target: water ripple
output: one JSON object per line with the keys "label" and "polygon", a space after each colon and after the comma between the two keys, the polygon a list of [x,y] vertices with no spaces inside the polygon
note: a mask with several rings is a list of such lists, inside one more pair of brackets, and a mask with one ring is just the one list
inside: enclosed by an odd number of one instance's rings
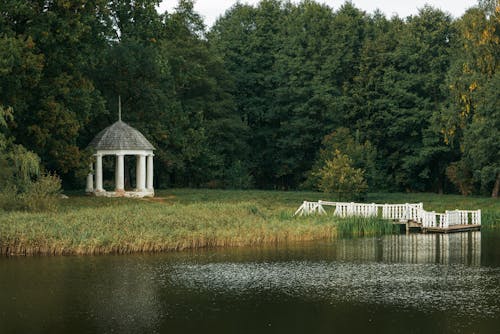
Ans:
{"label": "water ripple", "polygon": [[481,316],[494,316],[500,312],[497,301],[500,296],[500,268],[480,268],[461,265],[370,263],[289,261],[272,263],[237,263],[177,264],[172,267],[170,272],[169,283],[183,289],[237,296],[242,296],[269,291],[287,296],[310,300],[379,304],[415,309],[426,312],[445,311],[452,312],[458,315]]}

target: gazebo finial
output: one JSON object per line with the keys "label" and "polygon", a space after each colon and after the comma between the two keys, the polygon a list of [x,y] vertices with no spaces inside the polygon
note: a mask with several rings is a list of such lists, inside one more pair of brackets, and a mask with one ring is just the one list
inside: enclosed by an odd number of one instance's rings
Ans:
{"label": "gazebo finial", "polygon": [[118,107],[119,117],[119,121],[121,121],[121,96],[119,95]]}

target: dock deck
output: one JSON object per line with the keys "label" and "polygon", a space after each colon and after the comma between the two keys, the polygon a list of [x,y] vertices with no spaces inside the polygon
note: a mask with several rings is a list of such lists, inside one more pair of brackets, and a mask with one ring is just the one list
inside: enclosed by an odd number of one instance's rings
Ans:
{"label": "dock deck", "polygon": [[481,210],[447,210],[443,213],[438,213],[434,211],[427,211],[423,209],[423,203],[387,204],[343,202],[331,202],[319,200],[321,201],[313,202],[304,201],[302,205],[298,208],[294,215],[327,214],[323,206],[331,206],[335,207],[334,216],[343,217],[350,217],[354,216],[370,218],[370,217],[390,220],[399,225],[404,225],[407,233],[412,229],[416,229],[423,233],[443,233],[462,232],[478,230],[481,228]]}
{"label": "dock deck", "polygon": [[474,224],[466,224],[454,225],[446,227],[424,227],[421,223],[414,221],[400,222],[402,221],[395,221],[394,224],[399,225],[403,225],[407,234],[412,230],[416,230],[423,233],[446,233],[463,232],[480,230],[482,225]]}
{"label": "dock deck", "polygon": [[456,225],[450,226],[446,228],[434,227],[428,227],[422,228],[422,232],[425,233],[444,233],[463,232],[480,230],[482,225],[473,224],[469,224],[467,225]]}

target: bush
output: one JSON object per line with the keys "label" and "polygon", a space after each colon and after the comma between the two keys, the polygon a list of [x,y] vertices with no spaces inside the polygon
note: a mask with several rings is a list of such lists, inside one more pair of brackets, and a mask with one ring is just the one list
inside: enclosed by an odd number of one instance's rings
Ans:
{"label": "bush", "polygon": [[59,177],[54,174],[46,174],[38,177],[36,181],[30,182],[21,193],[16,187],[7,187],[0,192],[0,208],[6,211],[21,211],[21,210],[33,212],[46,211],[55,211],[58,206],[61,189],[61,181]]}
{"label": "bush", "polygon": [[0,190],[0,209],[6,211],[13,211],[20,210],[20,208],[17,196],[17,189],[13,187],[4,187],[4,188]]}
{"label": "bush", "polygon": [[351,160],[351,167],[358,168],[363,170],[366,181],[370,186],[383,183],[381,174],[375,166],[375,162],[377,154],[375,147],[368,141],[362,142],[358,132],[353,135],[348,128],[340,127],[331,133],[325,136],[322,141],[322,146],[320,150],[317,159],[314,164],[311,171],[307,176],[306,181],[300,186],[305,189],[316,189],[319,182],[319,170],[325,166],[326,161],[334,159],[339,151],[348,156]]}
{"label": "bush", "polygon": [[337,194],[340,200],[353,199],[362,199],[366,194],[368,188],[367,183],[364,177],[364,171],[360,169],[352,167],[352,160],[346,155],[337,150],[334,158],[330,160],[325,161],[325,165],[321,168],[317,174],[318,180],[318,188],[324,192]]}

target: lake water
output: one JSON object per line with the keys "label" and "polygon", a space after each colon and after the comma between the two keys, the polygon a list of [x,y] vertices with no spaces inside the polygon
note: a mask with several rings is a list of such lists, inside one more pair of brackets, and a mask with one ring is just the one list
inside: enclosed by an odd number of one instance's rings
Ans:
{"label": "lake water", "polygon": [[443,235],[394,235],[377,238],[346,239],[259,248],[235,248],[148,255],[76,257],[0,258],[0,333],[309,333],[447,333],[500,333],[500,231],[492,232],[484,231]]}

